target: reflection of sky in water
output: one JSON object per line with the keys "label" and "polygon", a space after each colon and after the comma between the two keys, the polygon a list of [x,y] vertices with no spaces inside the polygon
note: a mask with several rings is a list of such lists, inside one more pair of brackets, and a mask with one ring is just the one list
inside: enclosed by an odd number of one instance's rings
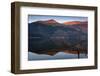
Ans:
{"label": "reflection of sky in water", "polygon": [[[29,52],[28,55],[28,60],[47,60],[60,59],[71,59],[78,58],[78,55],[76,54],[71,54],[67,53],[69,54],[62,52],[60,52],[56,54],[53,56],[42,54],[41,55],[39,54]],[[80,54],[80,58],[86,58],[88,57],[84,54]]]}

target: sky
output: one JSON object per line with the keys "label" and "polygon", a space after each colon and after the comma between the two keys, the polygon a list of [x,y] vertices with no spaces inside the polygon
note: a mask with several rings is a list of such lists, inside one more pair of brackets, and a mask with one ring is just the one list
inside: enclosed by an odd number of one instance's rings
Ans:
{"label": "sky", "polygon": [[53,19],[60,23],[63,23],[69,21],[88,21],[88,18],[87,17],[83,17],[69,16],[58,16],[44,15],[28,15],[28,23],[34,22],[37,21],[41,21],[42,20],[43,21]]}

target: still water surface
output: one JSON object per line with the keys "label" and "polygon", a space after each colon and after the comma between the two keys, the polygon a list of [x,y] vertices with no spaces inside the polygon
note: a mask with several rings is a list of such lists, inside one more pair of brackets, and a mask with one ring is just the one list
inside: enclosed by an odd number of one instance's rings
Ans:
{"label": "still water surface", "polygon": [[[52,56],[43,54],[35,54],[37,53],[28,52],[28,59],[29,61],[34,60],[49,60],[62,59],[78,59],[78,55],[77,54],[73,54],[61,52],[59,52],[56,54]],[[87,58],[87,55],[83,54],[80,54],[80,58]]]}

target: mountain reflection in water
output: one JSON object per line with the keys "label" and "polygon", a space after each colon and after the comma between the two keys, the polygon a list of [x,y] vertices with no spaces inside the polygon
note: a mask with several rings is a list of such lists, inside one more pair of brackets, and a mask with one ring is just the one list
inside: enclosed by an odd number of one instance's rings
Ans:
{"label": "mountain reflection in water", "polygon": [[[88,21],[83,19],[83,21],[67,21],[63,23],[64,22],[59,22],[59,21],[54,19],[56,18],[52,16],[51,15],[52,19],[49,20],[48,17],[51,17],[49,16],[45,16],[48,18],[46,20],[42,19],[44,20],[39,19],[39,21],[37,18],[37,21],[34,21],[30,23],[28,23],[28,60],[47,60],[64,59],[74,59],[87,58],[88,56]],[[65,19],[67,17],[63,18],[65,17],[58,18],[62,19],[61,18]],[[40,19],[42,17],[41,15]],[[58,17],[57,15],[56,17]]]}
{"label": "mountain reflection in water", "polygon": [[[63,51],[65,52],[56,52],[58,53],[54,52],[56,53],[52,52],[48,52],[48,54],[38,54],[30,52],[28,52],[28,59],[29,61],[34,60],[49,60],[62,59],[78,59],[78,56],[76,52],[74,51],[69,53],[68,51]],[[87,58],[87,55],[83,53],[80,53],[80,58]]]}

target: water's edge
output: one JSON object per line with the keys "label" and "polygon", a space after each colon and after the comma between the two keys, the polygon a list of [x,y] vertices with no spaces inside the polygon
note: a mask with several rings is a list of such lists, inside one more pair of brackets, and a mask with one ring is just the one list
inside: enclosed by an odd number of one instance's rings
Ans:
{"label": "water's edge", "polygon": [[[38,54],[30,52],[28,52],[28,59],[29,61],[36,60],[49,60],[62,59],[78,59],[78,55],[77,54],[73,54],[61,52],[59,52],[56,54],[52,56],[43,54]],[[88,56],[84,54],[80,54],[80,58],[88,58]]]}

